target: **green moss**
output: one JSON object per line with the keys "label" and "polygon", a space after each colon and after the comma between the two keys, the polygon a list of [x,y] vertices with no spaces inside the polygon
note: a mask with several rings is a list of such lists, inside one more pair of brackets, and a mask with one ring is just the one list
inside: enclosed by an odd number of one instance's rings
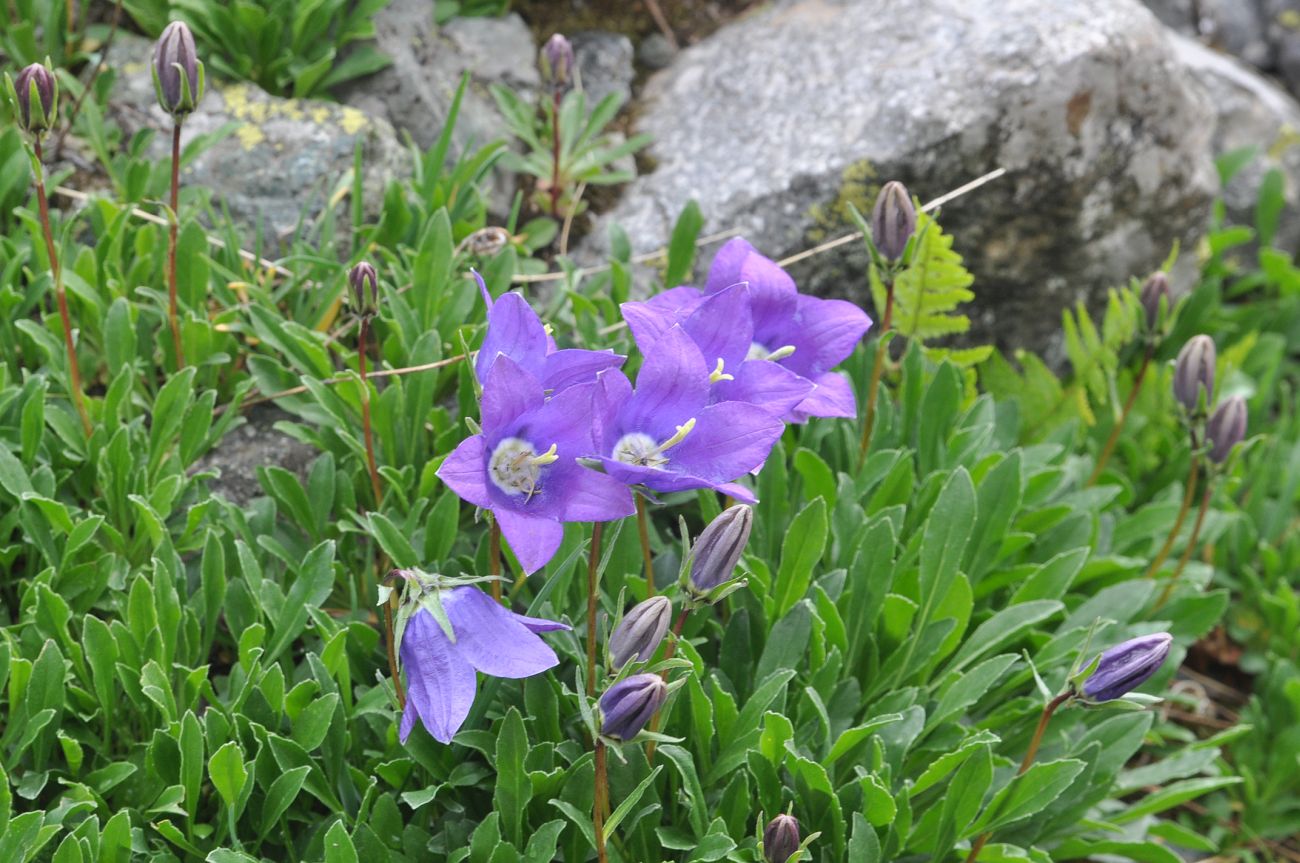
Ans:
{"label": "green moss", "polygon": [[808,239],[814,243],[819,243],[844,232],[845,226],[851,224],[849,205],[853,204],[865,216],[873,205],[881,186],[876,168],[866,159],[848,164],[842,173],[839,191],[831,201],[813,206],[808,213],[811,223],[808,233]]}

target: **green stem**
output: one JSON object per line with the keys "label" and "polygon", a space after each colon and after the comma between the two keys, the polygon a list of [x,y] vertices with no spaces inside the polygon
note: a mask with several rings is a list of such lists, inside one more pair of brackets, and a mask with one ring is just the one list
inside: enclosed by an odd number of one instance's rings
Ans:
{"label": "green stem", "polygon": [[1134,379],[1132,387],[1124,405],[1120,416],[1114,425],[1102,450],[1092,473],[1085,486],[1090,487],[1095,484],[1101,475],[1115,447],[1124,426],[1143,384],[1144,379],[1154,355],[1155,342],[1151,341],[1148,346],[1142,362]]}
{"label": "green stem", "polygon": [[62,325],[73,400],[81,420],[87,439],[93,434],[93,429],[84,400],[79,365],[72,333],[72,326],[65,288],[62,279],[61,267],[54,241],[44,180],[42,144],[39,135],[34,139],[35,167],[35,180],[38,202],[38,209],[45,239],[58,310]]}
{"label": "green stem", "polygon": [[1155,611],[1160,609],[1169,599],[1177,582],[1195,550],[1212,495],[1212,482],[1207,478],[1194,525],[1186,547],[1178,562],[1175,570],[1171,577],[1167,580],[1166,585],[1154,607]]}
{"label": "green stem", "polygon": [[363,315],[360,323],[358,352],[358,360],[362,391],[361,400],[363,431],[370,480],[376,510],[380,507],[382,499],[382,488],[377,468],[373,438],[368,384],[367,371],[367,339],[369,316]]}
{"label": "green stem", "polygon": [[640,542],[642,547],[646,584],[646,598],[654,596],[656,592],[653,565],[653,559],[650,545],[649,530],[649,521],[644,498],[641,494],[635,494],[636,513]]}
{"label": "green stem", "polygon": [[180,146],[181,123],[178,119],[173,126],[170,199],[169,239],[167,264],[169,301],[168,311],[169,323],[172,334],[177,370],[186,367],[178,319],[179,315],[178,302],[176,253],[177,255],[179,213],[178,209]]}
{"label": "green stem", "polygon": [[[689,612],[689,608],[683,608],[676,620],[672,630],[673,637],[665,650],[664,661],[671,660],[674,656]],[[662,707],[652,718],[649,727],[650,732],[659,732],[663,719]],[[647,744],[646,751],[647,763],[652,764],[657,742],[651,739]],[[661,679],[667,681],[668,671],[664,670],[660,674]]]}
{"label": "green stem", "polygon": [[860,472],[866,458],[874,425],[876,400],[886,357],[886,347],[885,336],[891,328],[894,303],[894,283],[892,279],[885,283],[886,295],[886,303],[879,336],[877,340],[875,356],[867,393],[857,466]]}
{"label": "green stem", "polygon": [[498,577],[492,580],[490,589],[493,597],[498,603],[502,601],[502,587],[500,579],[501,571],[501,550],[500,546],[501,536],[499,525],[494,518],[490,523],[488,561],[489,575]]}
{"label": "green stem", "polygon": [[1174,524],[1164,543],[1146,573],[1146,577],[1151,578],[1155,577],[1168,556],[1185,520],[1195,494],[1196,483],[1199,475],[1200,461],[1195,434],[1193,434],[1193,443],[1190,469],[1186,484],[1185,494]]}

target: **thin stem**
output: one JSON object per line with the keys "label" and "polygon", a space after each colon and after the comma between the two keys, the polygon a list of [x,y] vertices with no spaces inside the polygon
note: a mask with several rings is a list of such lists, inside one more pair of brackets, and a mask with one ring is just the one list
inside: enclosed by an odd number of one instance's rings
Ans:
{"label": "thin stem", "polygon": [[552,101],[552,155],[553,161],[551,183],[549,192],[550,200],[550,214],[558,219],[559,213],[560,179],[561,169],[561,144],[560,115],[562,96],[561,90],[557,87],[553,88]]}
{"label": "thin stem", "polygon": [[[683,608],[676,619],[672,631],[673,637],[665,650],[664,661],[668,661],[674,657],[690,608]],[[663,720],[662,709],[652,717],[649,727],[650,732],[658,732]],[[656,747],[656,741],[650,739],[646,746],[647,763],[652,763]],[[664,670],[659,674],[662,680],[667,680],[668,671]]]}
{"label": "thin stem", "polygon": [[593,823],[598,859],[598,863],[607,863],[608,859],[605,845],[604,830],[604,813],[607,807],[608,791],[606,748],[603,741],[597,736],[594,748],[595,785],[593,807]]}
{"label": "thin stem", "polygon": [[394,624],[392,606],[394,597],[390,596],[389,601],[384,604],[384,611],[387,639],[387,656],[391,678],[395,688],[399,709],[404,709],[406,700],[398,669],[394,639]]}
{"label": "thin stem", "polygon": [[358,344],[358,362],[362,388],[361,403],[364,441],[365,445],[370,479],[376,510],[380,507],[382,499],[382,488],[377,468],[373,438],[366,360],[367,352],[367,337],[369,326],[369,316],[363,314],[360,326]]}
{"label": "thin stem", "polygon": [[1177,582],[1195,550],[1212,495],[1212,484],[1208,477],[1205,482],[1197,516],[1194,523],[1191,535],[1174,571],[1153,608],[1158,610],[1168,601]]}
{"label": "thin stem", "polygon": [[54,287],[56,301],[62,325],[73,400],[80,417],[87,439],[92,435],[93,429],[83,397],[80,370],[72,334],[72,326],[66,293],[62,280],[61,266],[55,246],[50,220],[48,202],[45,190],[42,147],[39,135],[34,139],[35,167],[35,180],[39,213],[45,239]]}
{"label": "thin stem", "polygon": [[656,592],[653,565],[653,559],[650,546],[649,529],[649,521],[644,498],[641,494],[635,494],[636,513],[639,535],[643,553],[646,583],[646,598],[654,596]]}
{"label": "thin stem", "polygon": [[891,278],[885,283],[886,295],[885,309],[881,325],[880,335],[877,340],[875,356],[867,393],[863,424],[858,456],[858,469],[861,470],[866,458],[874,425],[876,401],[886,355],[886,347],[885,336],[891,328],[894,302],[894,283]]}
{"label": "thin stem", "polygon": [[72,128],[82,106],[84,100],[101,73],[107,57],[119,29],[123,0],[116,0],[109,33],[99,52],[99,56],[86,85],[78,96],[69,112],[66,124],[59,134],[55,142],[54,156],[56,160],[61,156],[65,138]]}
{"label": "thin stem", "polygon": [[500,579],[501,571],[501,534],[499,525],[494,518],[490,523],[488,561],[489,575],[496,576],[491,582],[491,592],[495,601],[502,602],[502,588]]}
{"label": "thin stem", "polygon": [[171,174],[168,260],[167,264],[169,301],[168,311],[170,328],[172,333],[177,369],[186,367],[178,319],[177,274],[176,254],[177,250],[179,217],[178,210],[180,148],[181,123],[178,119],[173,125]]}
{"label": "thin stem", "polygon": [[603,522],[598,521],[593,523],[588,570],[587,637],[587,672],[586,691],[588,697],[594,697],[596,680],[596,659],[599,564],[603,526]]}
{"label": "thin stem", "polygon": [[1085,487],[1092,487],[1101,475],[1117,443],[1124,426],[1143,384],[1144,379],[1154,355],[1155,343],[1153,339],[1148,345],[1142,361],[1120,415],[1113,427]]}
{"label": "thin stem", "polygon": [[[1046,704],[1044,708],[1028,748],[1016,775],[1020,776],[1027,772],[1034,761],[1046,729],[1053,715],[1058,708],[1073,697],[1073,693],[1068,691],[1058,695]],[[973,863],[991,836],[991,832],[985,832],[975,840],[966,859],[966,863]]]}
{"label": "thin stem", "polygon": [[1193,452],[1183,500],[1174,524],[1164,543],[1146,573],[1146,577],[1151,578],[1155,577],[1161,567],[1168,557],[1185,520],[1195,494],[1196,485],[1199,474],[1200,458],[1196,451],[1195,436],[1193,436]]}

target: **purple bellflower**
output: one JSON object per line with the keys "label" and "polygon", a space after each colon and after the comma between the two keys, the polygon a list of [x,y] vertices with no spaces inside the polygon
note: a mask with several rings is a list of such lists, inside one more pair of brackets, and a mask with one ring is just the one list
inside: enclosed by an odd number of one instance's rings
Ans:
{"label": "purple bellflower", "polygon": [[442,591],[439,598],[454,637],[449,637],[430,610],[418,607],[407,622],[400,643],[400,659],[407,678],[407,699],[399,730],[400,740],[405,744],[418,718],[435,739],[448,744],[466,719],[476,694],[475,670],[494,677],[523,678],[541,673],[559,664],[555,651],[539,638],[537,633],[571,629],[567,624],[514,614],[471,585]]}
{"label": "purple bellflower", "polygon": [[635,512],[632,496],[622,481],[578,465],[576,458],[590,455],[595,449],[592,433],[592,405],[596,383],[573,385],[547,399],[542,382],[511,357],[501,353],[492,364],[485,380],[481,405],[481,432],[466,439],[446,459],[436,474],[463,499],[492,512],[524,570],[530,574],[545,565],[555,553],[563,537],[561,522],[617,520]]}
{"label": "purple bellflower", "polygon": [[[847,301],[822,299],[800,294],[790,276],[770,259],[758,253],[749,243],[738,237],[725,244],[714,257],[704,290],[684,286],[672,289],[644,303],[624,304],[624,314],[642,351],[648,351],[655,340],[672,325],[680,323],[699,344],[711,364],[721,360],[722,366],[709,366],[715,377],[731,374],[735,379],[719,390],[719,398],[753,400],[793,422],[803,422],[812,417],[856,417],[856,401],[847,378],[831,370],[845,359],[869,329],[872,320],[858,307]],[[803,379],[812,388],[792,407],[780,411],[791,392],[770,376],[757,380],[757,368],[741,368],[743,361],[767,361]],[[742,284],[746,301],[735,298],[725,301],[719,296]],[[732,340],[745,336],[750,340],[738,360]],[[749,315],[742,313],[747,300]]]}
{"label": "purple bellflower", "polygon": [[1102,653],[1098,666],[1083,684],[1083,695],[1090,701],[1098,702],[1116,699],[1135,689],[1154,675],[1164,662],[1169,652],[1173,636],[1163,632],[1133,638],[1109,649]]}
{"label": "purple bellflower", "polygon": [[600,375],[596,396],[596,437],[599,459],[608,474],[622,482],[642,485],[654,491],[666,493],[711,487],[743,502],[756,502],[750,490],[733,481],[763,464],[783,430],[783,423],[768,411],[755,405],[733,401],[710,404],[710,375],[703,354],[679,324],[664,332],[647,354],[639,373],[635,390],[622,372],[613,369]]}
{"label": "purple bellflower", "polygon": [[558,349],[539,317],[522,296],[513,292],[504,294],[494,302],[481,275],[471,269],[488,309],[488,327],[475,362],[475,371],[480,382],[486,382],[489,371],[497,357],[504,355],[539,379],[549,392],[557,393],[571,386],[594,381],[598,373],[606,369],[620,367],[627,358],[608,350]]}

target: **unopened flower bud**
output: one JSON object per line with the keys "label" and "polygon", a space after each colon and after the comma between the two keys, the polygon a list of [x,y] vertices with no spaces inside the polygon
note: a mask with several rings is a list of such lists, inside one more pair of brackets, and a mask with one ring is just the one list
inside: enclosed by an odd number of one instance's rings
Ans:
{"label": "unopened flower bud", "polygon": [[609,646],[614,667],[620,668],[634,658],[644,662],[651,658],[666,634],[672,612],[671,600],[661,594],[645,600],[632,608],[614,629],[609,638]]}
{"label": "unopened flower bud", "polygon": [[511,241],[511,235],[505,228],[497,226],[489,226],[478,230],[471,234],[465,241],[466,248],[472,254],[479,257],[491,257],[503,249]]}
{"label": "unopened flower bud", "polygon": [[10,80],[6,74],[6,88],[14,104],[18,122],[23,130],[37,135],[52,128],[56,122],[58,103],[58,88],[56,76],[47,61],[47,65],[31,64],[20,71],[16,80]]}
{"label": "unopened flower bud", "polygon": [[1090,701],[1099,702],[1116,699],[1138,687],[1157,672],[1167,657],[1172,639],[1170,633],[1157,633],[1132,639],[1115,646],[1104,652],[1096,669],[1083,685],[1083,696]]}
{"label": "unopened flower bud", "polygon": [[164,30],[155,46],[152,69],[157,99],[163,110],[179,121],[194,110],[203,97],[205,86],[203,63],[197,58],[194,37],[184,22],[176,21],[169,24]]}
{"label": "unopened flower bud", "polygon": [[881,189],[872,213],[872,239],[879,253],[888,261],[898,261],[902,257],[908,241],[916,229],[917,219],[915,208],[908,191],[902,183],[891,180]]}
{"label": "unopened flower bud", "polygon": [[1176,360],[1173,385],[1175,397],[1190,412],[1194,412],[1198,406],[1199,391],[1204,388],[1207,403],[1212,400],[1215,374],[1216,352],[1214,341],[1208,335],[1197,335],[1188,341],[1180,351]]}
{"label": "unopened flower bud", "polygon": [[1148,329],[1153,330],[1159,322],[1160,309],[1162,300],[1167,308],[1172,306],[1172,296],[1170,283],[1167,274],[1162,271],[1156,271],[1141,286],[1139,298],[1144,311]]}
{"label": "unopened flower bud", "polygon": [[747,505],[739,504],[728,508],[716,517],[698,536],[692,548],[692,558],[690,576],[690,587],[695,593],[706,594],[730,579],[748,541],[753,526],[753,509]]}
{"label": "unopened flower bud", "polygon": [[783,814],[777,816],[770,821],[764,830],[763,837],[763,852],[766,863],[786,863],[800,847],[800,834],[798,821],[791,815]]}
{"label": "unopened flower bud", "polygon": [[539,62],[543,82],[556,91],[566,90],[571,84],[575,62],[574,50],[568,39],[561,34],[557,33],[550,37],[541,50]]}
{"label": "unopened flower bud", "polygon": [[664,703],[668,693],[667,684],[656,674],[643,673],[628,677],[616,683],[601,696],[599,706],[602,716],[601,735],[623,741],[636,737]]}
{"label": "unopened flower bud", "polygon": [[1242,396],[1232,396],[1223,401],[1209,418],[1206,428],[1207,437],[1210,444],[1209,458],[1218,465],[1226,461],[1234,446],[1245,438],[1247,427],[1247,404]]}
{"label": "unopened flower bud", "polygon": [[379,302],[377,275],[375,268],[367,262],[360,262],[350,270],[348,277],[357,309],[363,314],[372,315],[377,313]]}

